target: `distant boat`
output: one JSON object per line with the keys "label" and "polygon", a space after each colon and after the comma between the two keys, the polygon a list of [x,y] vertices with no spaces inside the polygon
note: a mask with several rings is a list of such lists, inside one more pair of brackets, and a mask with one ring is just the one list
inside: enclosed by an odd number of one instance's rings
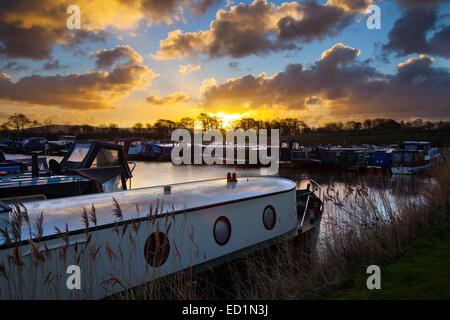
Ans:
{"label": "distant boat", "polygon": [[442,162],[443,158],[438,149],[431,146],[430,142],[424,141],[405,141],[400,145],[400,149],[393,151],[391,172],[395,174],[414,174],[422,171],[425,169]]}
{"label": "distant boat", "polygon": [[427,168],[431,167],[431,161],[425,159],[425,153],[422,151],[397,150],[393,152],[392,161],[391,172],[394,174],[399,174],[408,175],[417,173],[422,171]]}
{"label": "distant boat", "polygon": [[368,158],[367,165],[367,172],[370,173],[376,173],[385,172],[391,168],[392,162],[392,152],[380,151],[377,151],[370,153]]}
{"label": "distant boat", "polygon": [[115,143],[123,146],[126,154],[129,160],[152,161],[171,161],[171,152],[174,144],[160,144],[159,142],[147,141],[141,138],[125,138],[117,141]]}
{"label": "distant boat", "polygon": [[146,143],[144,139],[140,138],[124,138],[114,142],[118,145],[124,146],[123,147],[128,160],[137,160],[139,157],[139,153],[143,151],[145,143]]}

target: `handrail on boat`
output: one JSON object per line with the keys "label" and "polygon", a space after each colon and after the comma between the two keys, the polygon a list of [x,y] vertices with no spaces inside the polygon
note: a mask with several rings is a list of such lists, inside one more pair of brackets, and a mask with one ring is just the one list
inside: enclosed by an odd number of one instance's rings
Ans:
{"label": "handrail on boat", "polygon": [[300,225],[300,230],[302,229],[304,221],[305,216],[308,209],[309,202],[310,196],[309,194],[307,200],[303,215]]}
{"label": "handrail on boat", "polygon": [[309,179],[310,181],[313,185],[313,193],[317,190],[319,191],[319,195],[318,198],[323,202],[324,199],[323,198],[324,196],[323,189],[319,183],[312,179]]}

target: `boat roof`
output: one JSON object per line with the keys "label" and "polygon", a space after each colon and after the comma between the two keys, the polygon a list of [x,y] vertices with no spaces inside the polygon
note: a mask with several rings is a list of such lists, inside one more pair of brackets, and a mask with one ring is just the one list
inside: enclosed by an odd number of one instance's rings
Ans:
{"label": "boat roof", "polygon": [[115,143],[122,142],[129,142],[140,141],[144,141],[144,139],[140,138],[130,137],[132,138],[123,138],[116,141]]}
{"label": "boat roof", "polygon": [[[117,192],[93,194],[89,195],[30,202],[24,204],[27,210],[32,226],[32,232],[36,232],[34,225],[42,211],[43,213],[43,237],[51,237],[57,234],[55,227],[61,230],[65,230],[67,224],[69,232],[84,232],[86,226],[82,220],[83,207],[89,212],[94,204],[97,220],[97,228],[106,228],[119,221],[115,213],[114,199],[119,203],[123,216],[123,221],[134,219],[146,218],[152,207],[153,215],[175,214],[188,212],[269,195],[287,192],[296,189],[296,184],[292,181],[287,179],[275,177],[240,177],[236,183],[227,183],[227,179],[218,179],[172,184],[170,193],[165,192],[163,186],[157,186]],[[22,225],[22,241],[29,238],[28,226]],[[5,239],[0,239],[1,246]],[[90,221],[90,227],[95,227]],[[8,213],[2,213],[0,217]]]}
{"label": "boat roof", "polygon": [[427,141],[404,141],[403,144],[412,144],[423,145],[427,145],[431,143]]}
{"label": "boat roof", "polygon": [[52,184],[70,183],[77,182],[88,181],[90,180],[78,175],[42,177],[32,177],[30,172],[26,174],[19,175],[12,177],[0,178],[0,188],[8,188],[17,187],[34,186]]}

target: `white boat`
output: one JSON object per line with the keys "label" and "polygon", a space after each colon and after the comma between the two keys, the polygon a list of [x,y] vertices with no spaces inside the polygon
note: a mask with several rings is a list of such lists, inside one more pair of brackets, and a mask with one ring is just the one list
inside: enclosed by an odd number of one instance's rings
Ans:
{"label": "white boat", "polygon": [[427,168],[431,167],[431,161],[426,159],[423,151],[413,151],[401,150],[397,150],[393,152],[391,169],[391,173],[394,174],[408,175],[415,174],[422,171]]}
{"label": "white boat", "polygon": [[[39,201],[27,203],[12,210],[6,206],[0,214],[0,221],[6,218],[9,222],[2,226],[3,236],[0,242],[0,298],[77,299],[97,299],[146,283],[156,278],[170,275],[193,266],[198,269],[219,264],[238,256],[245,251],[267,246],[287,237],[297,236],[299,219],[305,220],[305,215],[297,217],[296,184],[290,180],[272,177],[247,177],[230,183],[225,179],[219,179],[144,188],[132,190]],[[72,264],[79,267],[80,289],[69,288],[70,276],[67,272]],[[17,211],[21,211],[21,224],[17,223]]]}

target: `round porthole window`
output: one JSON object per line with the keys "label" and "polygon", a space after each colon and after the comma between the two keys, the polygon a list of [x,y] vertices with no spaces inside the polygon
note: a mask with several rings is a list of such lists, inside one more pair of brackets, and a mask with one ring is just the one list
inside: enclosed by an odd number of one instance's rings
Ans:
{"label": "round porthole window", "polygon": [[153,267],[159,267],[165,263],[169,255],[170,249],[170,245],[169,241],[167,237],[164,233],[160,232],[153,232],[147,239],[145,243],[144,249],[144,253],[147,263]]}
{"label": "round porthole window", "polygon": [[263,221],[264,227],[268,230],[272,230],[274,227],[276,223],[276,213],[274,208],[270,205],[266,206],[263,212]]}
{"label": "round porthole window", "polygon": [[229,220],[229,219],[224,216],[220,216],[215,222],[213,232],[215,241],[220,245],[225,245],[229,240],[231,236],[231,224]]}

